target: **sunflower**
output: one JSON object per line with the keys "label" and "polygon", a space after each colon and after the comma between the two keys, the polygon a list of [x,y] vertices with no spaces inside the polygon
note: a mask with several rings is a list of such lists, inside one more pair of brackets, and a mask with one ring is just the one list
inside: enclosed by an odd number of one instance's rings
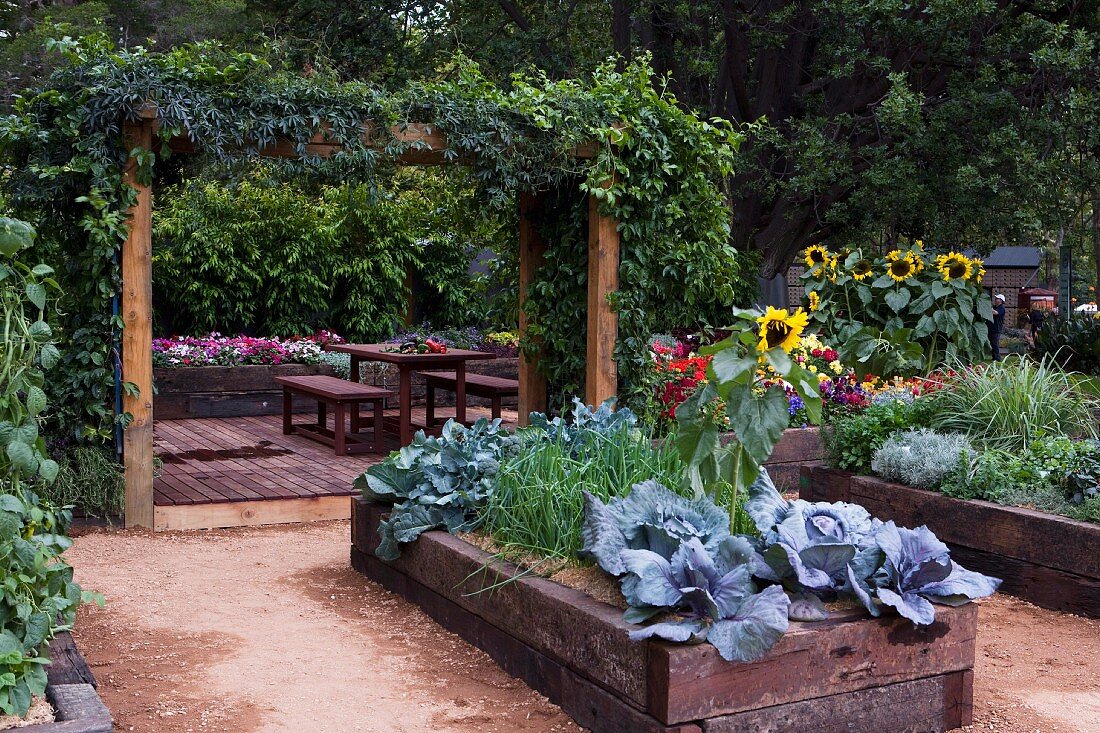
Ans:
{"label": "sunflower", "polygon": [[815,311],[819,310],[820,306],[820,297],[817,292],[813,291],[808,293],[809,307],[810,311]]}
{"label": "sunflower", "polygon": [[819,244],[816,244],[809,247],[805,250],[805,260],[807,267],[814,269],[821,265],[827,265],[832,255],[826,248]]}
{"label": "sunflower", "polygon": [[970,278],[975,270],[973,261],[962,254],[957,252],[950,252],[936,257],[936,268],[943,276],[945,281],[956,280],[965,280]]}
{"label": "sunflower", "polygon": [[854,266],[851,273],[853,278],[857,281],[861,281],[873,275],[874,269],[872,261],[863,257]]}
{"label": "sunflower", "polygon": [[980,283],[983,279],[986,273],[984,266],[984,261],[980,259],[975,258],[970,261],[974,269],[973,279],[975,283]]}
{"label": "sunflower", "polygon": [[894,250],[886,255],[887,267],[887,272],[893,280],[900,283],[906,280],[919,272],[917,260],[920,260],[911,252],[907,252],[903,254],[898,250]]}
{"label": "sunflower", "polygon": [[800,308],[789,314],[786,309],[777,309],[768,305],[767,312],[756,320],[760,325],[759,331],[760,341],[757,348],[761,352],[776,348],[780,348],[789,353],[793,349],[797,348],[800,343],[800,336],[808,324],[808,315]]}

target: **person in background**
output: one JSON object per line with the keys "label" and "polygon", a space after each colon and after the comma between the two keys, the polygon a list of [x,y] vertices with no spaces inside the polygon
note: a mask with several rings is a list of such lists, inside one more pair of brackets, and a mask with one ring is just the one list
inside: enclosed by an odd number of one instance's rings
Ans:
{"label": "person in background", "polygon": [[989,324],[989,339],[991,346],[993,360],[998,361],[1001,359],[1000,350],[1000,341],[1003,330],[1006,311],[1004,303],[1006,299],[1002,293],[994,294],[992,312],[992,320]]}
{"label": "person in background", "polygon": [[1029,309],[1028,315],[1028,319],[1030,330],[1029,338],[1031,347],[1035,348],[1039,331],[1044,321],[1045,315],[1043,310],[1034,306]]}

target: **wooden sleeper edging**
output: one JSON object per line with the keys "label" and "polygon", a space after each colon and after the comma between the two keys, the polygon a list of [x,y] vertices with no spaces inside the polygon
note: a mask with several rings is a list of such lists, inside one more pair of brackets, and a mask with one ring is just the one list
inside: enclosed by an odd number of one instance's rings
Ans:
{"label": "wooden sleeper edging", "polygon": [[549,580],[530,575],[443,531],[430,532],[403,548],[402,558],[390,564],[376,558],[377,524],[390,508],[353,497],[351,562],[354,568],[417,605],[443,626],[489,654],[501,667],[546,695],[580,723],[599,733],[694,733],[742,730],[778,731],[805,724],[821,727],[823,721],[844,722],[844,731],[943,731],[970,723],[977,606],[958,608],[938,607],[937,623],[921,629],[896,616],[874,619],[861,612],[842,613],[824,623],[791,625],[791,630],[767,657],[751,665],[724,662],[712,647],[630,641],[621,610]]}

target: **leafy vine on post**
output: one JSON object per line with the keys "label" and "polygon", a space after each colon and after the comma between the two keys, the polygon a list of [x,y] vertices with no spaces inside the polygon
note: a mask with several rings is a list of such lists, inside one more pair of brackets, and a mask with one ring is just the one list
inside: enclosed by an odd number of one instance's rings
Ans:
{"label": "leafy vine on post", "polygon": [[68,509],[57,509],[42,503],[33,488],[56,479],[59,465],[47,456],[45,439],[39,434],[39,423],[47,408],[44,371],[56,365],[61,357],[46,319],[50,296],[59,290],[51,267],[40,264],[30,268],[16,257],[36,239],[33,228],[21,221],[0,217],[0,303],[4,316],[4,359],[0,366],[0,501],[0,577],[4,578],[0,599],[0,711],[9,715],[25,715],[35,695],[42,695],[46,686],[46,644],[57,632],[68,628],[73,622],[77,605],[83,600],[101,599],[83,592],[73,581],[73,571],[59,556],[72,542],[64,535],[72,518]]}
{"label": "leafy vine on post", "polygon": [[[757,479],[788,424],[788,400],[783,388],[777,384],[763,385],[757,369],[766,362],[802,398],[811,421],[820,422],[822,403],[816,376],[790,358],[789,353],[800,344],[802,334],[808,323],[808,315],[800,309],[790,312],[769,307],[766,311],[735,309],[731,336],[700,351],[713,356],[708,368],[707,384],[682,403],[676,410],[677,424],[676,445],[687,466],[685,477],[699,497],[708,493],[717,500],[728,491],[731,522],[735,519],[738,496]],[[723,411],[734,434],[725,440],[712,416],[716,409]]]}

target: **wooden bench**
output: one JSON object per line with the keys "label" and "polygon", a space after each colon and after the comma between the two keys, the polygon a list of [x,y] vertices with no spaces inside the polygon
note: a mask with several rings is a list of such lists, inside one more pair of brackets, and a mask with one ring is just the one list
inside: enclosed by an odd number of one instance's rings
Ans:
{"label": "wooden bench", "polygon": [[[334,447],[336,455],[369,452],[384,453],[383,428],[384,399],[395,395],[390,390],[324,375],[275,377],[275,381],[283,387],[283,435],[298,434]],[[307,396],[318,402],[317,424],[293,424],[293,398],[295,394]],[[359,408],[361,403],[371,403],[373,407],[372,433],[369,441],[359,431]],[[327,409],[330,405],[334,408],[334,429],[327,428]],[[348,416],[351,423],[351,432],[346,425]]]}
{"label": "wooden bench", "polygon": [[[492,418],[499,418],[501,414],[501,401],[503,397],[518,396],[519,386],[518,380],[466,372],[465,377],[466,394],[491,399]],[[456,392],[457,382],[456,371],[424,372],[415,373],[425,380],[426,388],[426,423],[431,426],[437,423],[435,416],[435,389],[442,389]]]}

